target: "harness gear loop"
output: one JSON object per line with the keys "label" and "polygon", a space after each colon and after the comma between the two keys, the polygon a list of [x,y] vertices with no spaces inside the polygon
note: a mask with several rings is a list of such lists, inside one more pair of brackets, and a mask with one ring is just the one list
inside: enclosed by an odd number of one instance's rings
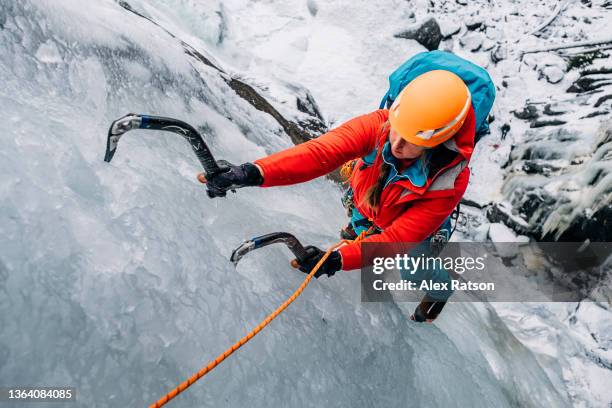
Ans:
{"label": "harness gear loop", "polygon": [[346,162],[342,165],[339,172],[343,179],[343,183],[347,183],[349,182],[353,172],[354,167],[357,161],[358,160],[354,159]]}
{"label": "harness gear loop", "polygon": [[364,238],[369,231],[364,231],[354,240],[342,240],[330,247],[314,267],[301,284],[289,298],[270,314],[258,325],[247,334],[199,371],[180,384],[174,389],[154,403],[148,406],[150,408],[159,408],[163,406],[168,402],[215,368],[218,365],[251,339],[257,334],[290,305],[304,290],[323,263],[324,263],[333,250],[344,244],[358,241]]}

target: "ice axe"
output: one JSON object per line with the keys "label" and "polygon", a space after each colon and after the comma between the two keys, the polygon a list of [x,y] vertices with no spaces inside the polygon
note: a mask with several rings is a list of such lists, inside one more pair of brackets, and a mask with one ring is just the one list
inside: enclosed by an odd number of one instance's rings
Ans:
{"label": "ice axe", "polygon": [[136,129],[144,129],[169,131],[181,135],[188,142],[204,169],[207,177],[227,170],[229,163],[223,160],[217,161],[214,158],[210,150],[199,133],[190,125],[178,119],[156,116],[137,114],[130,113],[112,122],[108,132],[107,145],[104,161],[110,162],[116,152],[120,138],[128,131]]}
{"label": "ice axe", "polygon": [[268,234],[252,238],[252,239],[245,241],[234,250],[230,258],[231,262],[236,266],[243,256],[252,251],[275,243],[284,243],[292,252],[296,258],[291,264],[295,268],[297,267],[297,263],[303,263],[308,257],[308,252],[295,236],[286,232],[277,232]]}

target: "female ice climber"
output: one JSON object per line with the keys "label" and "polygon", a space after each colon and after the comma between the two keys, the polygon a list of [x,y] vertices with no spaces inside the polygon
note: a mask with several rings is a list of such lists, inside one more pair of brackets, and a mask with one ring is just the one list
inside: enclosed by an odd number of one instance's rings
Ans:
{"label": "female ice climber", "polygon": [[[428,242],[439,238],[448,239],[450,234],[450,216],[460,201],[467,187],[470,174],[468,164],[474,147],[475,117],[469,89],[458,75],[445,70],[433,70],[418,76],[405,87],[389,109],[381,109],[352,119],[318,138],[249,163],[235,166],[206,180],[202,173],[197,178],[206,185],[210,196],[224,196],[229,189],[248,186],[272,187],[302,183],[331,172],[346,162],[357,158],[350,179],[351,223],[342,233],[346,237],[355,236],[361,231],[374,225],[374,232],[361,241],[341,246],[329,256],[315,276],[332,276],[339,270],[350,271],[361,267],[361,250],[363,242]],[[412,318],[418,321],[431,321],[437,317],[450,293],[446,291],[428,291]],[[326,252],[311,245],[309,259],[300,265],[300,270],[308,273]],[[426,278],[437,281],[449,281],[448,272],[439,272]]]}

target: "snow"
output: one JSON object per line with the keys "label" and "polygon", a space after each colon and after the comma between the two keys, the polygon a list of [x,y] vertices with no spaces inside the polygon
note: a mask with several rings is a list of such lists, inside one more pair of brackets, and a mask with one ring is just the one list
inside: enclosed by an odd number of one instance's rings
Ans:
{"label": "snow", "polygon": [[482,35],[478,33],[471,33],[461,38],[460,43],[465,48],[470,51],[476,51],[480,49],[482,45],[483,39]]}
{"label": "snow", "polygon": [[543,67],[542,72],[543,74],[549,82],[555,84],[561,81],[562,80],[564,75],[563,70],[558,67],[554,66],[548,66],[544,68]]}
{"label": "snow", "polygon": [[[79,397],[75,407],[138,406],[152,402],[215,357],[282,302],[304,278],[288,266],[291,256],[283,247],[271,247],[248,255],[235,270],[228,258],[233,248],[246,238],[274,231],[291,231],[305,243],[326,247],[337,240],[338,230],[346,221],[338,187],[323,179],[286,188],[240,190],[224,200],[209,200],[194,176],[202,170],[182,138],[167,133],[135,131],[125,136],[111,165],[102,161],[109,122],[130,111],[177,117],[205,130],[204,137],[217,157],[240,163],[292,146],[274,119],[240,99],[217,71],[187,55],[180,41],[190,44],[230,76],[241,77],[263,92],[285,116],[298,117],[294,96],[309,89],[330,124],[376,109],[390,72],[413,53],[424,50],[416,42],[394,38],[392,34],[406,27],[412,13],[420,20],[429,13],[429,2],[384,1],[258,1],[132,0],[129,7],[150,19],[141,18],[113,1],[39,0],[10,3],[0,8],[0,106],[0,117],[6,125],[0,155],[0,374],[4,384],[76,385]],[[314,281],[295,303],[240,351],[171,403],[175,406],[497,406],[601,406],[610,403],[610,371],[594,360],[609,361],[609,309],[597,304],[450,304],[433,326],[416,325],[407,319],[415,304],[361,304],[358,273]],[[488,66],[497,84],[506,76],[513,86],[499,90],[492,133],[478,145],[468,197],[482,203],[501,200],[503,179],[501,164],[509,154],[509,142],[501,140],[499,128],[506,120],[512,124],[512,141],[520,143],[526,125],[512,118],[510,109],[521,109],[526,99],[543,100],[571,80],[567,76],[557,85],[540,82],[537,71],[528,69],[510,58],[493,67],[482,52],[473,58]],[[538,25],[553,7],[540,1],[528,8],[494,2],[483,13],[509,16],[508,23],[484,31],[489,40],[512,39]],[[470,9],[449,1],[442,6],[449,25],[461,23]],[[483,222],[471,236],[483,240],[492,227]],[[595,187],[580,205],[588,208],[599,191]],[[520,47],[541,45],[537,38],[523,37]],[[583,36],[578,28],[563,28],[573,40]],[[566,158],[586,154],[576,142]],[[571,6],[551,25],[562,24],[574,10]],[[456,41],[455,50],[469,58]]]}
{"label": "snow", "polygon": [[62,62],[62,58],[57,47],[56,47],[54,43],[49,41],[49,42],[42,44],[38,49],[35,55],[41,62],[46,63],[57,63]]}
{"label": "snow", "polygon": [[489,226],[488,237],[495,245],[498,255],[505,258],[509,258],[515,256],[518,251],[518,245],[512,243],[518,242],[518,238],[512,229],[501,223],[491,223]]}

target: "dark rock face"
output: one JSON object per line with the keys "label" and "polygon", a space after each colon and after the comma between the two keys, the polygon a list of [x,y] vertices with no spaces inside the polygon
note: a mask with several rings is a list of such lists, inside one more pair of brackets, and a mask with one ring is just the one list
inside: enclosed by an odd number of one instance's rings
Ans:
{"label": "dark rock face", "polygon": [[604,66],[596,69],[584,69],[566,91],[574,95],[569,99],[547,100],[541,109],[537,103],[528,104],[520,111],[513,112],[516,118],[530,122],[530,129],[520,143],[512,147],[508,161],[503,167],[506,172],[504,194],[507,200],[504,206],[493,206],[487,210],[487,216],[491,221],[502,222],[514,229],[517,233],[529,235],[538,240],[552,241],[581,242],[587,239],[593,242],[612,242],[612,185],[610,181],[612,154],[612,122],[603,119],[598,135],[586,134],[563,126],[576,120],[575,113],[577,108],[587,109],[581,119],[610,115],[610,102],[612,98],[612,68]]}
{"label": "dark rock face", "polygon": [[323,121],[323,117],[317,104],[314,98],[310,93],[311,92],[306,92],[305,96],[303,97],[298,96],[296,101],[298,110],[309,115],[319,119],[321,121]]}
{"label": "dark rock face", "polygon": [[612,127],[608,127],[601,135],[601,136],[596,145],[596,149],[601,147],[607,143],[612,142]]}
{"label": "dark rock face", "polygon": [[305,89],[300,89],[300,91],[296,91],[296,106],[299,111],[310,116],[304,119],[298,119],[298,124],[301,128],[310,133],[311,138],[322,134],[329,131],[319,107],[311,93]]}
{"label": "dark rock face", "polygon": [[[239,96],[251,104],[256,109],[270,114],[281,126],[295,144],[299,144],[308,141],[314,137],[297,124],[286,119],[264,98],[249,85],[236,79],[233,78],[226,82]],[[321,122],[321,126],[326,127]]]}
{"label": "dark rock face", "polygon": [[491,51],[490,54],[490,60],[495,64],[507,58],[507,50],[504,46],[500,45],[496,45]]}
{"label": "dark rock face", "polygon": [[531,193],[525,195],[512,206],[519,205],[513,211],[497,204],[492,205],[485,210],[488,221],[502,223],[510,227],[518,234],[531,236],[538,241],[547,242],[582,242],[588,239],[592,242],[609,242],[612,237],[612,204],[605,207],[590,216],[583,214],[576,217],[567,229],[559,236],[552,232],[544,233],[542,226],[548,214],[554,209],[556,201],[555,197]]}
{"label": "dark rock face", "polygon": [[612,204],[609,198],[612,194],[612,185],[610,181],[612,154],[612,122],[605,122],[600,129],[598,138],[586,137],[577,131],[558,128],[548,131],[529,131],[523,141],[512,148],[508,162],[504,166],[507,172],[503,192],[507,199],[506,205],[491,205],[485,213],[491,222],[502,222],[520,234],[529,235],[540,241],[582,242],[587,239],[593,242],[612,242]]}
{"label": "dark rock face", "polygon": [[554,110],[554,107],[550,104],[546,104],[543,112],[544,114],[550,116],[554,116],[561,115],[567,113],[567,111],[563,110]]}
{"label": "dark rock face", "polygon": [[574,82],[567,90],[568,93],[580,93],[595,90],[603,86],[612,84],[612,81],[604,79],[599,79],[591,78],[587,76],[582,76]]}
{"label": "dark rock face", "polygon": [[513,229],[517,234],[524,235],[530,235],[530,231],[527,225],[520,217],[513,215],[509,208],[504,207],[504,206],[496,203],[488,206],[485,210],[485,214],[488,220],[492,223],[502,223]]}
{"label": "dark rock face", "polygon": [[442,39],[442,36],[440,28],[437,22],[434,18],[431,18],[426,21],[418,28],[405,31],[395,35],[396,38],[402,38],[415,40],[418,42],[430,51],[438,49],[438,47]]}
{"label": "dark rock face", "polygon": [[501,128],[501,138],[503,141],[506,137],[511,128],[509,124],[508,123],[504,123]]}
{"label": "dark rock face", "polygon": [[608,58],[610,55],[600,50],[596,50],[592,51],[587,51],[583,52],[573,55],[568,58],[568,70],[575,68],[583,68],[592,64],[595,59],[602,58]]}
{"label": "dark rock face", "polygon": [[[566,92],[577,94],[575,98],[574,105],[566,100],[552,101],[546,104],[541,112],[535,104],[528,104],[520,111],[514,111],[513,113],[516,118],[530,122],[530,128],[538,128],[564,125],[576,119],[570,117],[574,109],[575,104],[585,105],[589,105],[596,109],[579,118],[584,119],[610,114],[610,110],[609,106],[612,99],[612,93],[609,92],[612,88],[612,68],[600,68],[596,69],[587,69],[580,72],[580,76],[569,87]],[[542,118],[541,114],[554,117],[549,119]],[[508,87],[507,82],[503,81],[502,86]]]}
{"label": "dark rock face", "polygon": [[535,119],[539,117],[539,115],[537,111],[537,107],[534,105],[529,105],[529,104],[524,107],[522,111],[519,112],[515,111],[513,113],[516,118],[524,120],[530,120]]}
{"label": "dark rock face", "polygon": [[561,120],[536,120],[532,122],[530,126],[532,128],[538,128],[548,126],[556,126],[565,124],[568,122]]}
{"label": "dark rock face", "polygon": [[556,299],[579,301],[586,299],[594,300],[601,291],[605,291],[609,284],[610,272],[610,263],[607,259],[612,249],[611,243],[605,242],[584,242],[578,240],[552,244],[538,243],[542,257],[542,263],[538,269],[545,270],[548,277],[554,282]]}
{"label": "dark rock face", "polygon": [[606,115],[610,113],[610,111],[606,110],[600,110],[598,111],[594,111],[580,118],[581,119],[591,118],[594,117],[599,116]]}
{"label": "dark rock face", "polygon": [[522,170],[527,174],[542,174],[547,175],[559,170],[559,167],[553,165],[549,163],[541,163],[534,161],[526,160],[522,166]]}
{"label": "dark rock face", "polygon": [[[262,96],[250,85],[235,78],[229,78],[223,74],[224,81],[242,98],[258,110],[269,114],[276,120],[295,144],[302,143],[309,140],[318,135],[327,131],[327,127],[318,108],[316,103],[310,94],[307,92],[306,101],[302,101],[298,98],[298,108],[299,110],[312,116],[312,118],[295,122],[289,120],[285,118]],[[185,42],[182,42],[186,54],[192,57],[225,75],[225,72],[214,64],[200,52]],[[159,26],[156,22],[145,16],[137,12],[124,0],[118,3],[125,9]],[[164,29],[170,36],[175,37],[172,33]]]}
{"label": "dark rock face", "polygon": [[590,91],[594,91],[601,88],[612,84],[612,68],[603,68],[601,69],[595,69],[585,70],[580,73],[580,77],[567,89],[567,93],[582,93]]}
{"label": "dark rock face", "polygon": [[[587,239],[593,242],[610,242],[612,238],[612,204],[606,206],[589,216],[586,214],[581,215],[575,219],[559,238],[557,241],[574,242],[582,242]],[[555,240],[553,234],[544,234],[542,240]]]}
{"label": "dark rock face", "polygon": [[595,107],[599,107],[605,102],[611,99],[612,99],[612,94],[608,94],[599,98],[593,106]]}
{"label": "dark rock face", "polygon": [[465,22],[465,24],[468,30],[473,31],[478,29],[482,27],[484,22],[482,19],[478,18],[474,18]]}
{"label": "dark rock face", "polygon": [[325,123],[321,121],[316,119],[308,118],[309,119],[300,120],[299,119],[297,123],[302,130],[308,132],[310,138],[313,138],[322,134],[326,133],[329,129]]}

